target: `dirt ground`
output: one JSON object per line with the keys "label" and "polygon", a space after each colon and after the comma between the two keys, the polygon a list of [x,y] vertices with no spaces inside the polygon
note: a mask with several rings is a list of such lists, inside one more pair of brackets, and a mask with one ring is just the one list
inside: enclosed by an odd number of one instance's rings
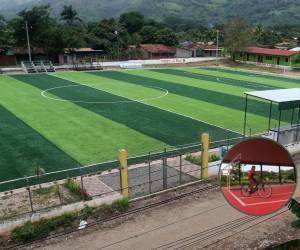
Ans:
{"label": "dirt ground", "polygon": [[[108,249],[112,250],[125,249],[131,250],[138,249],[215,249],[264,249],[272,245],[292,239],[300,237],[300,230],[293,229],[290,224],[296,217],[289,211],[283,210],[274,215],[261,217],[253,217],[242,214],[228,205],[220,191],[215,189],[213,191],[192,195],[170,203],[134,215],[111,223],[107,223],[102,225],[59,238],[53,239],[39,245],[31,246],[30,249],[73,249],[82,249],[89,250]],[[157,197],[139,204],[148,203],[174,196],[174,192],[163,195],[163,198]],[[184,193],[195,189],[195,186],[187,187]]]}

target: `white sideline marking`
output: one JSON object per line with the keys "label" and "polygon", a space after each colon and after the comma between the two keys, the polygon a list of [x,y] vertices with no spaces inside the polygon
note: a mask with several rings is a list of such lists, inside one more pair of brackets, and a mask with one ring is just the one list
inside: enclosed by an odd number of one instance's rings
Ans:
{"label": "white sideline marking", "polygon": [[[267,72],[263,71],[252,70],[248,69],[234,68],[234,69],[230,67],[216,66],[210,66],[206,67],[199,67],[205,69],[205,68],[209,68],[222,69],[229,70],[233,72],[240,72],[252,74],[258,74],[257,78],[258,76],[259,78],[261,74],[262,77],[265,76],[282,77],[293,80],[293,79],[300,80],[300,79],[298,76],[286,75],[278,73]],[[274,80],[278,80],[280,79],[276,79]],[[248,76],[250,76],[249,74]]]}
{"label": "white sideline marking", "polygon": [[[288,192],[290,193],[275,194],[272,194],[272,196],[276,196],[285,195],[293,194],[293,192]],[[260,196],[256,195],[257,196],[245,197],[241,197],[241,199],[256,198],[262,198]]]}
{"label": "white sideline marking", "polygon": [[169,94],[168,90],[161,88],[153,86],[149,86],[152,88],[158,89],[164,91],[164,94],[156,97],[152,97],[148,98],[135,100],[117,101],[109,101],[105,102],[95,101],[86,101],[74,100],[57,98],[51,97],[45,94],[51,92],[52,90],[64,88],[73,87],[77,87],[84,86],[92,88],[94,87],[85,84],[81,84],[79,85],[67,85],[50,88],[45,90],[41,92],[41,95],[46,98],[49,99],[57,101],[70,102],[76,103],[103,104],[125,103],[138,102],[142,102],[151,100],[155,100],[161,98],[162,98]]}
{"label": "white sideline marking", "polygon": [[[124,98],[131,100],[131,102],[136,102],[140,103],[165,111],[175,114],[179,116],[185,117],[196,121],[210,125],[214,127],[215,127],[238,134],[238,135],[242,135],[242,134],[236,131],[219,126],[196,118],[194,118],[190,116],[182,114],[176,112],[161,108],[157,106],[146,103],[144,103],[141,101],[133,100],[129,98],[113,93],[110,92],[102,89],[87,85],[88,84],[82,84],[82,83],[67,79],[67,78],[62,77],[55,75],[50,75],[52,76],[78,84],[83,85],[85,85],[95,89],[98,90],[109,93],[110,94]],[[143,87],[145,87],[144,84]]]}
{"label": "white sideline marking", "polygon": [[249,204],[245,204],[244,202],[240,200],[240,198],[230,191],[229,192],[241,205],[246,207],[249,206],[261,205],[265,204],[269,204],[281,202],[288,201],[288,199],[274,201],[258,202]]}
{"label": "white sideline marking", "polygon": [[238,198],[240,197],[237,197],[234,193],[229,190],[228,192],[239,202],[242,206],[246,206],[246,204],[242,201]]}
{"label": "white sideline marking", "polygon": [[288,199],[284,199],[284,200],[271,201],[267,202],[261,202],[255,203],[247,204],[244,206],[252,206],[257,205],[270,204],[282,202],[284,202],[288,201]]}

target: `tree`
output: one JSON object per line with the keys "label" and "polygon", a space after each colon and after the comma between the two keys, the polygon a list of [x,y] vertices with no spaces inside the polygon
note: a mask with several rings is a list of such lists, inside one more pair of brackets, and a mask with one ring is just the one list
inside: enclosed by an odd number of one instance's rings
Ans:
{"label": "tree", "polygon": [[4,18],[5,17],[0,16],[0,46],[6,46],[11,45],[13,44],[12,31],[12,30]]}
{"label": "tree", "polygon": [[161,43],[169,46],[173,46],[178,44],[178,40],[176,34],[169,28],[163,28],[165,29],[161,29],[156,32],[156,41],[157,43]]}
{"label": "tree", "polygon": [[76,48],[85,47],[86,45],[85,39],[85,35],[80,27],[76,26],[62,25],[56,25],[52,27],[49,31],[49,38],[46,43],[44,49],[45,47],[45,52],[48,54],[52,61],[57,59],[56,57],[59,53],[63,52],[65,48]]}
{"label": "tree", "polygon": [[134,11],[130,12],[124,13],[120,16],[119,22],[124,25],[127,30],[129,34],[133,34],[141,30],[141,29],[144,25],[144,17],[141,13]]}
{"label": "tree", "polygon": [[64,20],[67,24],[72,25],[77,21],[81,22],[82,21],[78,16],[78,15],[77,11],[73,9],[72,5],[64,5],[63,9],[60,15],[61,15],[61,19]]}
{"label": "tree", "polygon": [[24,10],[18,13],[18,17],[17,17],[10,22],[10,24],[13,29],[13,36],[17,44],[15,45],[25,47],[26,45],[26,31],[25,24],[27,20],[30,37],[31,45],[34,47],[44,47],[49,38],[49,31],[51,26],[55,24],[54,20],[50,18],[50,8],[48,5],[44,6],[34,7],[29,10]]}
{"label": "tree", "polygon": [[280,33],[280,32],[275,31],[272,29],[267,29],[263,31],[259,40],[258,39],[259,44],[271,46],[270,47],[276,46],[274,45],[283,41],[283,37]]}
{"label": "tree", "polygon": [[142,39],[142,43],[153,43],[157,42],[158,38],[158,28],[154,26],[144,26],[140,32],[140,34]]}
{"label": "tree", "polygon": [[253,32],[252,28],[245,20],[240,18],[237,18],[225,25],[224,32],[224,45],[227,49],[228,51],[231,55],[234,61],[234,54],[237,52],[242,51],[247,47],[253,44]]}
{"label": "tree", "polygon": [[92,44],[94,49],[102,49],[106,51],[109,51],[111,55],[115,58],[120,58],[128,46],[128,43],[130,39],[129,35],[126,29],[121,25],[115,19],[111,18],[112,19],[104,19],[98,23],[90,23],[88,26],[88,30],[87,39],[88,43]]}

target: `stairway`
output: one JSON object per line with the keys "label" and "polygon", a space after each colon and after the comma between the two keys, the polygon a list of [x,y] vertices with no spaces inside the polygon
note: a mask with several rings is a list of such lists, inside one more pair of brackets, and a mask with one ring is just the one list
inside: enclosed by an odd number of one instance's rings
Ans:
{"label": "stairway", "polygon": [[51,61],[22,61],[21,64],[22,67],[24,72],[29,74],[32,73],[40,73],[55,72],[55,69]]}

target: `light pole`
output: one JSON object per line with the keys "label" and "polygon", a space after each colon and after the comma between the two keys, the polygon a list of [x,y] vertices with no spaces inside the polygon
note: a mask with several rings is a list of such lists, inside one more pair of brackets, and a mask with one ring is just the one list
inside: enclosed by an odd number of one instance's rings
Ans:
{"label": "light pole", "polygon": [[32,61],[31,54],[30,41],[28,29],[28,24],[27,19],[25,23],[26,29],[26,33],[27,41],[28,51],[29,61],[31,62]]}
{"label": "light pole", "polygon": [[115,32],[114,32],[116,36],[117,42],[117,58],[119,62],[119,45],[118,32],[116,29]]}

